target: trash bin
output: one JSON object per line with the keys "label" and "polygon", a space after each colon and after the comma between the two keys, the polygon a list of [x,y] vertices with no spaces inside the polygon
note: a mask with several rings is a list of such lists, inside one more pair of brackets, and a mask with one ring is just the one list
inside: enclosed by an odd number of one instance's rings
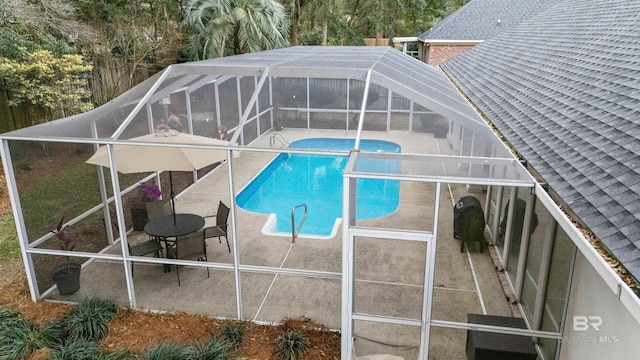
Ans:
{"label": "trash bin", "polygon": [[484,214],[480,201],[475,196],[464,196],[454,205],[454,238],[461,240],[461,252],[464,252],[464,243],[474,242],[478,242],[481,254],[483,252],[485,239],[484,234],[485,223]]}

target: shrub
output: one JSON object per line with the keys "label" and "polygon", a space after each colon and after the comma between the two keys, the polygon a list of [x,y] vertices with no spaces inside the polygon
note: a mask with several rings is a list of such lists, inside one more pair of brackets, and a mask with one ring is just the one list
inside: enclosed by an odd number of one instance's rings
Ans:
{"label": "shrub", "polygon": [[81,338],[76,338],[58,347],[54,348],[47,360],[75,360],[98,359],[104,359],[106,358],[101,351],[97,343],[93,341]]}
{"label": "shrub", "polygon": [[[359,109],[361,107],[365,88],[363,87],[353,87],[350,91],[350,100],[351,108]],[[379,99],[380,95],[377,89],[370,86],[367,98],[367,108]]]}
{"label": "shrub", "polygon": [[0,331],[1,331],[9,324],[6,322],[15,321],[21,319],[21,315],[18,311],[2,308],[0,308]]}
{"label": "shrub", "polygon": [[205,343],[199,344],[193,347],[193,360],[223,360],[227,359],[228,354],[231,349],[231,345],[225,338],[221,337],[213,337],[210,341]]}
{"label": "shrub", "polygon": [[308,346],[308,340],[303,334],[298,331],[294,329],[288,329],[284,334],[280,336],[276,339],[277,353],[279,358],[283,359],[287,359],[294,360],[299,358],[306,350]]}
{"label": "shrub", "polygon": [[151,348],[146,350],[141,354],[140,359],[145,360],[178,360],[193,359],[193,348],[186,348],[179,344],[171,343],[160,343],[155,346]]}
{"label": "shrub", "polygon": [[54,323],[40,330],[37,326],[27,320],[17,317],[9,311],[2,311],[3,318],[0,324],[0,359],[19,359],[28,358],[34,351],[44,348],[50,348],[56,346],[63,341],[64,337],[62,329],[59,323]]}
{"label": "shrub", "polygon": [[[283,107],[306,107],[307,101],[307,84],[289,85],[291,86],[286,86],[279,92],[279,96],[277,102]],[[337,100],[337,96],[334,90],[326,87],[310,84],[308,89],[309,91],[309,106],[312,108],[324,108]]]}
{"label": "shrub", "polygon": [[68,335],[73,339],[97,340],[107,333],[110,320],[117,314],[117,306],[114,301],[96,298],[86,299],[77,304],[70,312],[65,319],[65,324]]}
{"label": "shrub", "polygon": [[244,334],[244,323],[240,322],[229,321],[224,329],[222,333],[222,337],[229,345],[233,349],[237,349],[240,344],[242,343]]}
{"label": "shrub", "polygon": [[103,355],[102,360],[133,360],[137,359],[135,355],[131,354],[132,353],[126,350],[121,350],[114,353],[108,354]]}
{"label": "shrub", "polygon": [[34,168],[34,167],[33,163],[27,160],[20,160],[16,162],[16,167],[22,170],[29,171],[33,170]]}

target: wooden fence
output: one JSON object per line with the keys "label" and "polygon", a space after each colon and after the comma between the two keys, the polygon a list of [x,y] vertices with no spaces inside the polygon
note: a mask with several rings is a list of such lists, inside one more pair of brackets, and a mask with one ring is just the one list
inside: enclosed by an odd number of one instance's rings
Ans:
{"label": "wooden fence", "polygon": [[114,57],[109,57],[105,58],[97,58],[93,59],[93,66],[92,76],[89,82],[92,93],[92,100],[94,104],[101,105],[111,100],[149,77],[149,64],[143,64],[126,59]]}
{"label": "wooden fence", "polygon": [[4,84],[0,84],[3,90],[0,90],[0,133],[2,133],[18,129],[32,125],[32,117],[29,116],[29,106],[24,104],[13,107],[9,106],[10,99],[10,92],[5,89]]}
{"label": "wooden fence", "polygon": [[391,46],[392,42],[394,47],[398,50],[402,50],[402,44],[400,43],[393,43],[392,39],[386,38],[364,38],[365,45],[368,46]]}

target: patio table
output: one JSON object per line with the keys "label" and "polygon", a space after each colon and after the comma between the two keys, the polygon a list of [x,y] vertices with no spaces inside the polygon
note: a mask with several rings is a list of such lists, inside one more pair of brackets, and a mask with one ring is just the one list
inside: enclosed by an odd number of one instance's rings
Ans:
{"label": "patio table", "polygon": [[168,238],[173,238],[194,232],[204,227],[205,221],[203,217],[195,214],[188,214],[182,213],[175,215],[175,224],[174,222],[173,215],[167,215],[150,220],[144,227],[144,231],[151,236],[165,240]]}
{"label": "patio table", "polygon": [[[204,217],[194,214],[188,214],[182,213],[175,215],[175,223],[173,215],[167,215],[150,220],[144,227],[144,231],[151,236],[165,243],[165,252],[167,258],[175,258],[175,242],[179,236],[186,235],[197,231],[203,227],[205,223]],[[165,271],[169,270],[169,266],[165,266]],[[169,240],[169,238],[175,238],[175,240]]]}

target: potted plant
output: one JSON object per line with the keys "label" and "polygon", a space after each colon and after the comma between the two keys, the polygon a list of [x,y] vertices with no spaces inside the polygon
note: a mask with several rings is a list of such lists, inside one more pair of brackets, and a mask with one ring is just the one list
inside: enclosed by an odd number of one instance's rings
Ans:
{"label": "potted plant", "polygon": [[[80,278],[81,264],[74,262],[67,256],[65,262],[54,267],[52,271],[52,277],[54,282],[57,286],[58,290],[61,295],[67,295],[75,293],[80,288]],[[75,241],[72,235],[67,231],[63,225],[64,216],[62,217],[58,223],[50,226],[50,231],[55,235],[58,240],[59,248],[66,251],[71,251],[75,250]]]}
{"label": "potted plant", "polygon": [[161,198],[162,194],[161,190],[157,185],[153,184],[139,183],[136,194],[130,199],[129,203],[132,219],[133,229],[136,231],[143,231],[145,225],[148,221],[148,217],[146,207],[146,202],[155,201]]}

